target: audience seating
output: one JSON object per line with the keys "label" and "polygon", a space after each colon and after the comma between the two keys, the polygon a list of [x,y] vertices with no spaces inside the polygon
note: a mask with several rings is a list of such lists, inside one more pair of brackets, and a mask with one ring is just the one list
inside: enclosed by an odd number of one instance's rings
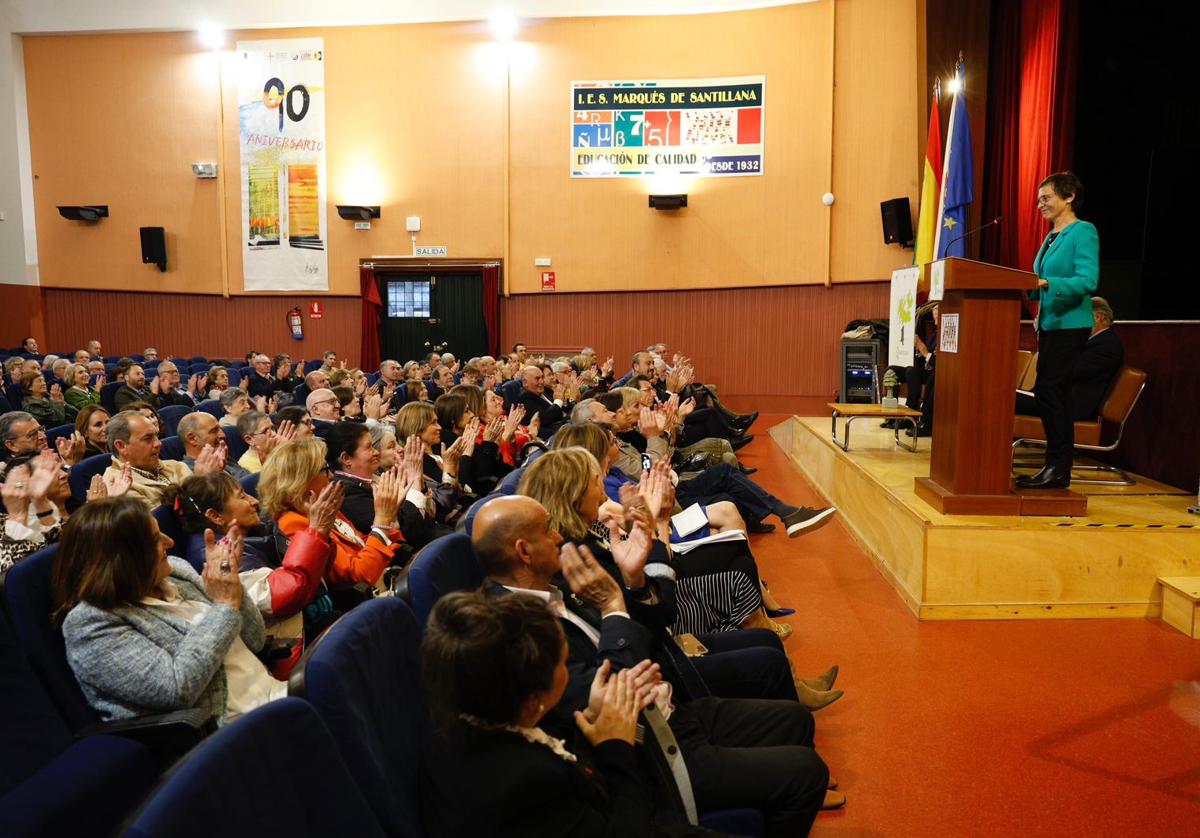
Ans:
{"label": "audience seating", "polygon": [[343,616],[312,645],[294,671],[289,684],[289,693],[309,701],[330,730],[353,777],[388,835],[421,838],[421,815],[418,801],[420,750],[426,720],[419,681],[418,648],[421,631],[409,607],[397,597],[384,597],[366,601]]}
{"label": "audience seating", "polygon": [[413,560],[407,574],[407,585],[413,611],[421,625],[425,625],[432,610],[438,599],[448,593],[478,588],[486,577],[476,558],[472,548],[470,536],[462,533],[455,533],[434,540],[421,549]]}
{"label": "audience seating", "polygon": [[218,419],[224,416],[225,412],[218,399],[204,399],[196,406],[196,410],[208,413]]}
{"label": "audience seating", "polygon": [[167,436],[161,440],[161,446],[159,454],[160,459],[182,461],[186,453],[182,442],[178,436]]}
{"label": "audience seating", "polygon": [[236,463],[249,447],[242,436],[238,434],[236,427],[222,427],[228,451],[228,461]]}
{"label": "audience seating", "polygon": [[304,373],[306,374],[320,368],[323,364],[323,359],[307,360],[304,365]]}
{"label": "audience seating", "polygon": [[6,397],[0,392],[0,414],[6,413],[11,411],[14,409]]}
{"label": "audience seating", "polygon": [[187,537],[183,531],[178,517],[173,510],[163,506],[159,506],[153,509],[151,513],[158,525],[160,532],[172,539],[174,545],[169,552],[170,556],[186,557],[186,541]]}
{"label": "audience seating", "polygon": [[205,838],[224,833],[255,835],[328,835],[381,836],[385,834],[341,757],[328,728],[310,705],[296,698],[285,698],[262,706],[206,740],[183,759],[167,774],[162,784],[130,820],[124,833],[131,838]]}
{"label": "audience seating", "polygon": [[0,834],[7,836],[55,836],[113,834],[120,823],[158,779],[158,769],[149,750],[135,741],[112,735],[93,735],[76,739],[22,655],[7,619],[0,615]]}
{"label": "audience seating", "polygon": [[240,482],[244,490],[253,497],[257,498],[257,493],[259,481],[261,473],[254,473],[242,478]]}
{"label": "audience seating", "polygon": [[[1145,371],[1126,365],[1118,372],[1100,408],[1100,415],[1094,420],[1074,422],[1074,446],[1076,450],[1092,452],[1110,452],[1116,450],[1122,439],[1126,423],[1146,386],[1148,377]],[[1013,450],[1023,445],[1045,445],[1045,434],[1040,417],[1017,414],[1014,419]],[[1114,474],[1116,479],[1090,479],[1072,478],[1072,483],[1127,486],[1137,484],[1125,471],[1115,466],[1101,464],[1097,465],[1072,465],[1073,470],[1099,471]]]}
{"label": "audience seating", "polygon": [[98,474],[102,474],[113,462],[112,456],[106,452],[89,456],[70,469],[68,480],[74,500],[81,504],[85,502],[87,491],[93,477]]}
{"label": "audience seating", "polygon": [[76,430],[74,423],[67,423],[48,429],[46,433],[48,446],[51,451],[56,450],[56,440],[63,437],[70,437]]}
{"label": "audience seating", "polygon": [[109,411],[110,415],[114,415],[117,411],[115,403],[115,394],[120,388],[124,386],[124,382],[120,381],[111,381],[102,386],[100,394],[100,400],[105,409]]}
{"label": "audience seating", "polygon": [[169,436],[176,435],[178,424],[183,417],[189,413],[194,412],[194,408],[183,405],[169,405],[158,409],[158,414],[163,423],[165,433]]}

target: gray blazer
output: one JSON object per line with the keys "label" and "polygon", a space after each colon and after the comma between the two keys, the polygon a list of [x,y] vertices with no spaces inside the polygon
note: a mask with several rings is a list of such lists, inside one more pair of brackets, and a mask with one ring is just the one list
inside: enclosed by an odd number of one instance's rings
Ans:
{"label": "gray blazer", "polygon": [[[192,708],[203,708],[220,721],[226,710],[227,689],[223,661],[238,631],[249,649],[257,653],[265,643],[263,616],[244,592],[240,613],[226,605],[213,604],[201,621],[194,625],[136,603],[106,611],[84,602],[71,609],[63,623],[67,659],[90,705],[107,721]],[[186,561],[170,556],[171,579],[184,599],[211,603],[200,576]]]}

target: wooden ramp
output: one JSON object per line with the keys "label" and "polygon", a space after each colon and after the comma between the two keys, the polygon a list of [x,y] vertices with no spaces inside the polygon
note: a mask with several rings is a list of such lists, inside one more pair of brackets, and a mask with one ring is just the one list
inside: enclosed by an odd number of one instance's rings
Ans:
{"label": "wooden ramp", "polygon": [[892,433],[866,421],[855,424],[848,451],[843,451],[830,440],[830,417],[792,417],[769,432],[828,501],[838,507],[844,523],[913,612],[922,620],[1122,617],[1159,617],[1163,608],[1158,577],[1200,576],[1200,518],[1185,511],[1195,495],[1143,478],[1130,487],[1071,486],[1088,496],[1088,514],[1082,518],[951,516],[941,514],[915,495],[914,478],[929,474],[929,439],[922,440],[917,454],[896,448]]}

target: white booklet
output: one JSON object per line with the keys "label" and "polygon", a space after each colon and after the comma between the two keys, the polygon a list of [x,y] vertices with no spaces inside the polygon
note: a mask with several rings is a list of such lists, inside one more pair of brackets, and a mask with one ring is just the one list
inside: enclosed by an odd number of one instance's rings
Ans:
{"label": "white booklet", "polygon": [[671,518],[671,523],[678,535],[682,537],[686,537],[696,532],[708,524],[707,515],[698,503],[694,503]]}
{"label": "white booklet", "polygon": [[684,554],[702,545],[736,541],[747,541],[744,531],[740,530],[730,530],[725,532],[715,533],[709,536],[689,541],[671,544],[671,550],[675,553]]}

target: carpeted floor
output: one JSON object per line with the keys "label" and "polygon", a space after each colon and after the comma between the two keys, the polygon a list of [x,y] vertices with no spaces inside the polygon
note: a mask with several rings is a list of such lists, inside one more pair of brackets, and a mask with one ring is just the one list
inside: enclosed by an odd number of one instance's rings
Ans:
{"label": "carpeted floor", "polygon": [[[849,800],[846,810],[819,815],[815,836],[1200,836],[1200,645],[1158,620],[1089,620],[917,622],[836,518],[833,523],[810,535],[789,540],[781,531],[751,538],[761,572],[782,604],[797,608],[787,648],[802,675],[815,675],[836,661],[845,697],[817,714],[817,746]],[[794,504],[825,505],[766,431],[786,417],[763,415],[753,429],[757,439],[741,451],[743,462],[761,469],[754,478],[772,493]]]}

